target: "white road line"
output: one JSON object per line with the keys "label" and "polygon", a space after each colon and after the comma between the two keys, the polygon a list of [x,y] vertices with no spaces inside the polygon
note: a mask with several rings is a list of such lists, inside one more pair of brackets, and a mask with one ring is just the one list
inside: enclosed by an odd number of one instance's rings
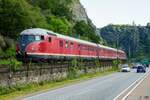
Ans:
{"label": "white road line", "polygon": [[[118,98],[126,92],[126,91],[137,83],[139,82],[137,81],[140,81],[143,77],[148,75],[149,71],[143,75],[139,78],[127,88],[120,93],[120,94],[116,96],[113,100],[117,100],[117,98]],[[122,100],[123,100],[123,99],[122,98]]]}
{"label": "white road line", "polygon": [[149,70],[144,77],[143,76],[143,80],[142,78],[139,83],[135,86],[133,87],[135,88],[131,88],[133,89],[129,91],[127,95],[124,96],[122,100],[126,100],[129,95],[142,83],[147,77],[150,73]]}

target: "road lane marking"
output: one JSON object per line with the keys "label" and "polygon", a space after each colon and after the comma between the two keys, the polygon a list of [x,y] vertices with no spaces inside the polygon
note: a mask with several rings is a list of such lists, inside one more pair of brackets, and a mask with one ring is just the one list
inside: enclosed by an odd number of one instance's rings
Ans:
{"label": "road lane marking", "polygon": [[124,96],[122,100],[126,100],[129,95],[142,83],[147,77],[150,73],[149,71],[148,71],[143,78],[144,79],[142,79],[138,82],[139,83],[135,85],[127,94],[127,95]]}
{"label": "road lane marking", "polygon": [[117,100],[117,98],[118,98],[126,92],[127,92],[127,90],[134,86],[137,82],[138,84],[138,80],[139,81],[150,72],[150,70],[147,70],[149,71],[136,80],[134,80],[136,81],[129,86],[129,87],[124,90],[112,100]]}

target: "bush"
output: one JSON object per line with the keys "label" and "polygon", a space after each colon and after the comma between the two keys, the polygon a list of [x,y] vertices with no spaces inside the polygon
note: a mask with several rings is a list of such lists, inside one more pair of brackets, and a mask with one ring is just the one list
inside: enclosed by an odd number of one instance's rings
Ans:
{"label": "bush", "polygon": [[15,48],[7,48],[9,49],[4,50],[6,51],[0,50],[0,58],[6,59],[11,58],[15,58],[16,53],[15,52]]}
{"label": "bush", "polygon": [[9,64],[12,71],[15,71],[20,69],[22,65],[22,62],[17,61],[16,59],[12,59],[11,61],[10,59],[10,64]]}
{"label": "bush", "polygon": [[14,39],[17,39],[18,36],[21,31],[27,28],[34,27],[40,27],[47,28],[47,23],[45,18],[44,17],[41,13],[39,8],[31,6],[30,4],[25,1],[27,0],[0,0],[0,7],[1,5],[0,12],[1,13],[0,20],[0,32],[3,36],[7,36]]}
{"label": "bush", "polygon": [[49,26],[51,30],[55,31],[53,32],[64,33],[68,33],[70,31],[71,25],[65,18],[61,18],[53,16],[54,17],[48,17],[47,19],[49,23],[50,26]]}
{"label": "bush", "polygon": [[114,60],[113,62],[113,66],[117,68],[118,68],[121,63],[121,60],[117,59],[119,60]]}
{"label": "bush", "polygon": [[88,23],[88,24],[84,21],[78,21],[80,22],[76,22],[75,26],[74,24],[74,29],[75,33],[81,36],[81,39],[88,40],[86,41],[91,41],[97,43],[98,43],[103,40],[100,39],[100,36],[96,35],[95,29]]}
{"label": "bush", "polygon": [[3,36],[0,35],[0,48],[3,49],[6,47],[6,44]]}
{"label": "bush", "polygon": [[68,77],[70,79],[78,78],[77,77],[78,68],[77,63],[77,59],[75,57],[71,62],[71,66],[69,66]]}
{"label": "bush", "polygon": [[3,59],[5,60],[0,60],[0,65],[6,65],[10,66],[11,71],[15,71],[20,69],[22,65],[22,62],[20,62],[15,59]]}
{"label": "bush", "polygon": [[97,67],[97,68],[101,66],[99,59],[96,59],[95,62],[95,67]]}

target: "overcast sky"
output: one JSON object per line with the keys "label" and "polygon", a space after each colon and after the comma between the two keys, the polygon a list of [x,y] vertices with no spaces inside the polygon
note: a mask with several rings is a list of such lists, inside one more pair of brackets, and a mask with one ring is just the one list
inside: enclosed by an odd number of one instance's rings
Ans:
{"label": "overcast sky", "polygon": [[105,26],[109,24],[132,24],[133,20],[136,24],[146,25],[147,22],[150,22],[150,0],[80,0],[87,12],[89,17],[92,21],[97,27],[101,27]]}

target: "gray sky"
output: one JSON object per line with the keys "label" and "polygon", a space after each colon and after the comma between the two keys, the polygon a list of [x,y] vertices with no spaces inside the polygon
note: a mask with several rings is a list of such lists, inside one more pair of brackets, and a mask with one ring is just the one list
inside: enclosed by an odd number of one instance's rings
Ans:
{"label": "gray sky", "polygon": [[97,27],[101,27],[105,26],[109,24],[132,24],[133,20],[136,24],[146,25],[147,22],[150,22],[150,0],[80,0],[81,2],[84,6],[87,12],[89,17],[92,21]]}

